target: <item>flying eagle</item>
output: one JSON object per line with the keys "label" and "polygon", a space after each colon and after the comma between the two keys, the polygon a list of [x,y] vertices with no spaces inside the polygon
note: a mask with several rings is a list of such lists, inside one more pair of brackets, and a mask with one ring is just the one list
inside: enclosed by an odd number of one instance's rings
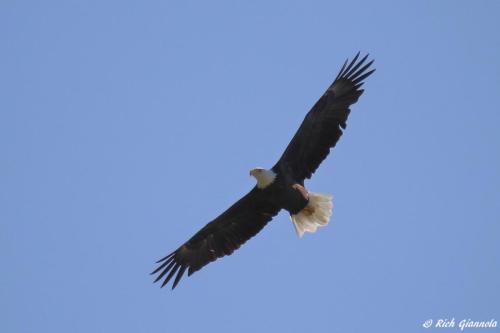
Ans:
{"label": "flying eagle", "polygon": [[350,110],[350,106],[356,102],[363,92],[363,81],[376,70],[370,68],[373,60],[365,64],[368,54],[358,61],[359,52],[349,64],[347,59],[335,80],[307,114],[301,125],[278,162],[271,169],[257,168],[251,170],[250,175],[256,177],[257,183],[252,190],[219,216],[205,226],[176,250],[158,261],[161,265],[150,274],[159,274],[154,283],[165,277],[162,288],[175,276],[172,289],[176,287],[186,270],[189,276],[211,262],[230,254],[255,235],[282,209],[288,210],[296,232],[300,238],[304,232],[315,232],[318,227],[327,225],[332,212],[332,195],[309,192],[304,187],[304,180],[309,179],[336,144],[346,127],[346,123]]}

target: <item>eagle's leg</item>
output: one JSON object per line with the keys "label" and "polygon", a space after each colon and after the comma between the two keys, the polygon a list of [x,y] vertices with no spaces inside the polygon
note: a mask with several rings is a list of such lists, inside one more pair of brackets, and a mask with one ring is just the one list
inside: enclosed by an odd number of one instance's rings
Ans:
{"label": "eagle's leg", "polygon": [[293,188],[301,193],[302,196],[307,200],[309,200],[309,195],[307,191],[304,187],[299,184],[295,184],[291,187]]}

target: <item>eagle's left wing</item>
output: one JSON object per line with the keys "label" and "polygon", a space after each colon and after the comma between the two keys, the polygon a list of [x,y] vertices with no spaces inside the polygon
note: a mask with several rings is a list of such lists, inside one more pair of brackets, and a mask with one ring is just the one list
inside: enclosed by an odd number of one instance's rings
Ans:
{"label": "eagle's left wing", "polygon": [[359,56],[359,52],[349,64],[345,63],[335,80],[307,114],[301,125],[280,159],[272,169],[286,173],[297,181],[302,181],[306,178],[310,178],[320,164],[326,157],[342,135],[342,129],[346,129],[346,123],[350,110],[350,106],[355,103],[363,92],[361,88],[363,80],[376,70],[368,70],[373,60],[364,65],[367,55],[357,62]]}
{"label": "eagle's left wing", "polygon": [[155,281],[155,283],[167,275],[161,287],[165,286],[177,272],[172,288],[174,289],[187,269],[189,276],[211,262],[226,255],[230,255],[244,243],[259,232],[281,209],[268,201],[266,193],[254,186],[252,190],[218,217],[209,223],[175,251],[157,262],[162,264],[150,274],[160,273]]}

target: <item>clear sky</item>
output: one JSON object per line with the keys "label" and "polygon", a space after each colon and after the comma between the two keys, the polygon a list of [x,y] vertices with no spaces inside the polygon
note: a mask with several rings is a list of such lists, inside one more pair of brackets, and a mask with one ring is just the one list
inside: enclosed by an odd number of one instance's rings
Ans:
{"label": "clear sky", "polygon": [[[0,298],[0,332],[422,332],[425,319],[447,318],[500,321],[500,1],[483,1],[25,1],[3,0],[0,4]],[[335,76],[344,60],[359,51],[371,53],[378,71],[365,82],[365,94],[353,108],[346,133],[306,187],[314,191],[334,193],[334,211],[331,225],[299,240],[288,217],[284,212],[238,251],[183,280],[175,291],[152,284],[151,272],[157,259],[173,250],[255,185],[247,171],[256,166],[272,167],[307,112]]]}

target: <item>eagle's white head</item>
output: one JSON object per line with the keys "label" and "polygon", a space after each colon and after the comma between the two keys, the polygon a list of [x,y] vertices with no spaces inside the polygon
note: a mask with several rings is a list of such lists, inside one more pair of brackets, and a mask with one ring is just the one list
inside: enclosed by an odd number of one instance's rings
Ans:
{"label": "eagle's white head", "polygon": [[257,187],[261,189],[262,189],[268,186],[273,183],[275,179],[277,174],[271,170],[269,170],[262,168],[255,168],[250,171],[250,175],[256,178],[257,182]]}

